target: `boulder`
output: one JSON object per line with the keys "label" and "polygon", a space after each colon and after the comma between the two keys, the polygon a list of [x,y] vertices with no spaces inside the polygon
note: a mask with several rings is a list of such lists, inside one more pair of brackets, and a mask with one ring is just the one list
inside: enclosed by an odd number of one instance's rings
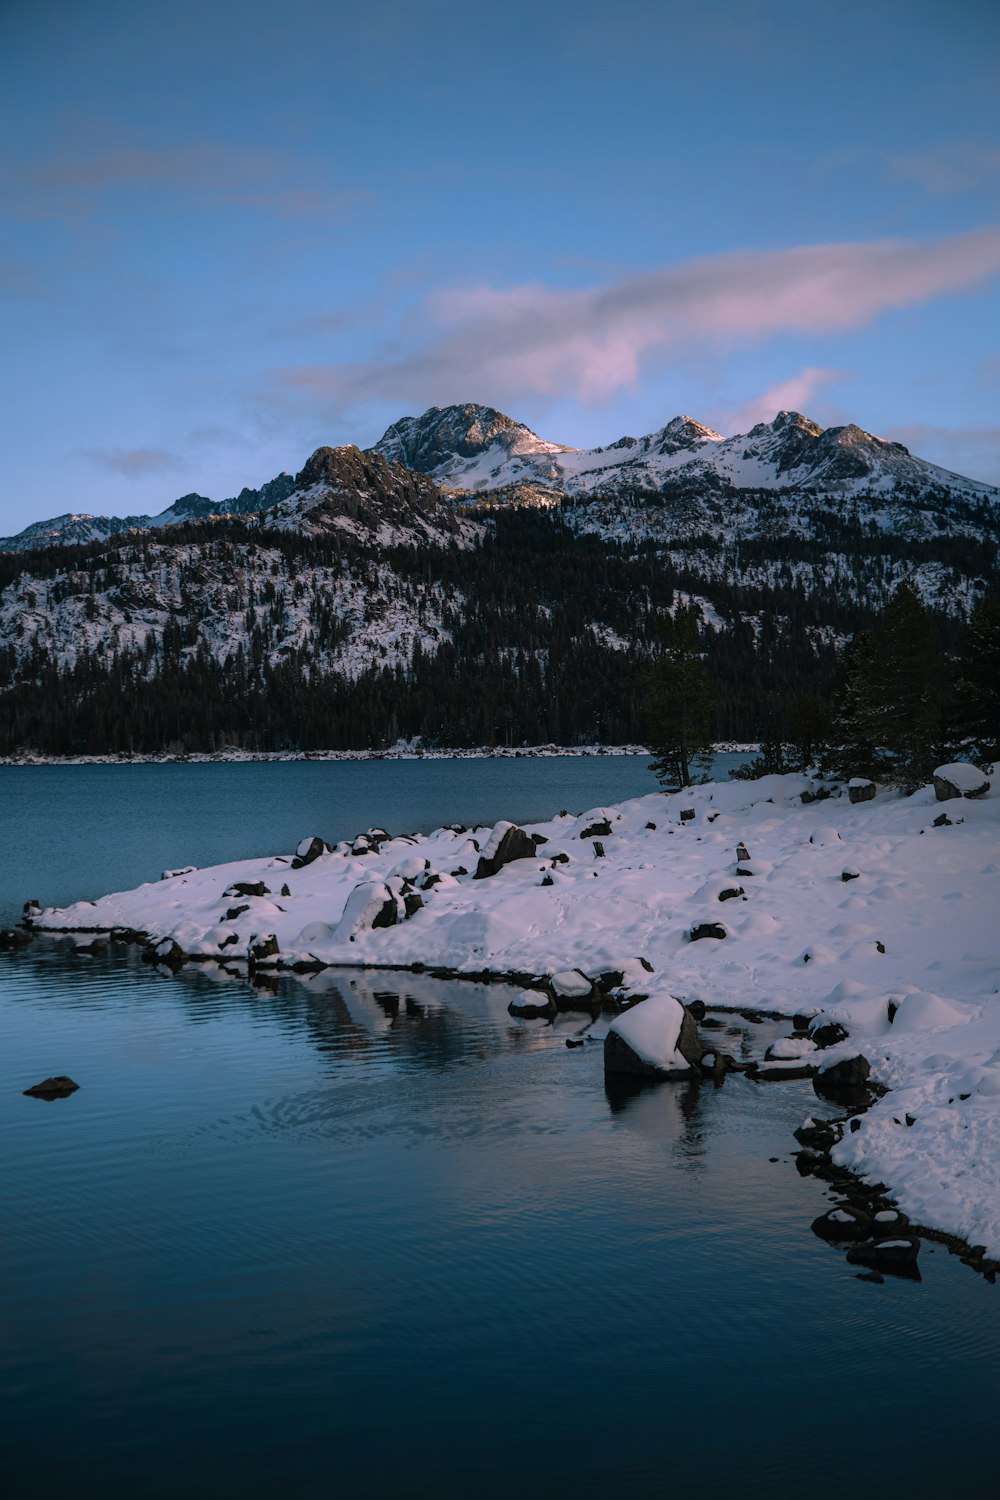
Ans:
{"label": "boulder", "polygon": [[589,1011],[600,998],[592,981],[577,969],[556,972],[549,978],[549,988],[554,1002],[560,1010],[570,1010],[581,1009]]}
{"label": "boulder", "polygon": [[680,810],[679,818],[681,822],[686,822],[693,821],[696,815],[696,810],[693,808],[687,808]]}
{"label": "boulder", "polygon": [[746,895],[742,886],[729,886],[724,888],[719,892],[718,899],[721,903],[731,899],[737,899]]}
{"label": "boulder", "polygon": [[295,855],[292,861],[292,868],[296,869],[309,865],[325,853],[329,852],[330,847],[320,836],[309,836],[300,841],[296,848]]}
{"label": "boulder", "polygon": [[527,991],[510,1002],[508,1006],[508,1011],[510,1015],[520,1018],[529,1019],[545,1017],[551,1018],[555,1015],[556,1007],[550,995],[544,992],[532,991]]}
{"label": "boulder", "polygon": [[535,857],[534,841],[520,828],[510,823],[500,822],[495,827],[480,856],[474,879],[484,879],[494,875],[504,866],[516,860]]}
{"label": "boulder", "polygon": [[700,1076],[702,1049],[695,1022],[682,1003],[670,996],[661,995],[633,1007],[613,1021],[605,1039],[604,1063],[606,1074],[622,1074],[655,1079],[683,1079]]}
{"label": "boulder", "polygon": [[690,941],[696,941],[707,938],[722,940],[727,937],[727,930],[721,923],[711,922],[705,922],[694,925],[690,930]]}
{"label": "boulder", "polygon": [[848,883],[856,879],[860,878],[860,872],[852,867],[845,867],[841,873],[841,879],[843,883]]}
{"label": "boulder", "polygon": [[954,762],[937,768],[932,775],[936,799],[940,802],[962,797],[973,798],[984,796],[990,789],[991,783],[981,770],[966,762]]}
{"label": "boulder", "polygon": [[872,800],[876,797],[877,788],[874,782],[865,778],[852,778],[848,784],[848,794],[851,804],[858,804]]}
{"label": "boulder", "polygon": [[164,966],[171,969],[175,972],[183,966],[186,960],[186,955],[177,942],[172,938],[167,937],[149,945],[144,950],[141,957],[144,962]]}
{"label": "boulder", "polygon": [[869,1077],[871,1069],[868,1060],[860,1055],[837,1060],[821,1067],[818,1078],[826,1087],[853,1089],[864,1085]]}
{"label": "boulder", "polygon": [[813,1221],[811,1228],[815,1235],[830,1241],[863,1241],[869,1238],[872,1228],[872,1217],[863,1210],[853,1205],[845,1204],[834,1208]]}
{"label": "boulder", "polygon": [[243,897],[261,897],[271,894],[262,880],[255,882],[235,882],[222,893],[224,898]]}
{"label": "boulder", "polygon": [[824,1017],[822,1013],[812,1019],[808,1029],[808,1034],[818,1048],[828,1048],[846,1040],[849,1034],[846,1029],[839,1022]]}
{"label": "boulder", "polygon": [[269,934],[253,935],[248,942],[247,957],[251,966],[266,962],[279,954],[279,945],[275,934]]}
{"label": "boulder", "polygon": [[828,1153],[840,1138],[839,1128],[831,1122],[817,1121],[810,1117],[793,1132],[795,1138],[800,1144],[816,1151]]}
{"label": "boulder", "polygon": [[340,921],[334,933],[334,941],[353,941],[360,932],[394,926],[398,919],[397,897],[383,881],[361,882],[350,892]]}
{"label": "boulder", "polygon": [[24,1095],[50,1101],[68,1096],[79,1089],[79,1085],[66,1075],[57,1075],[48,1078],[33,1086],[23,1091]]}
{"label": "boulder", "polygon": [[736,858],[739,863],[749,863],[751,859],[750,854],[744,842],[740,841],[737,846],[736,853]]}
{"label": "boulder", "polygon": [[611,823],[608,819],[604,818],[595,821],[582,830],[579,836],[581,839],[585,839],[603,837],[610,835],[612,831]]}

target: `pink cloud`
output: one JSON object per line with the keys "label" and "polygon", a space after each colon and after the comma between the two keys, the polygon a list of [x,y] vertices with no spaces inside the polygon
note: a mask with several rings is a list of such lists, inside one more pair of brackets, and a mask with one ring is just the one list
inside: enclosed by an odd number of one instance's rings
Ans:
{"label": "pink cloud", "polygon": [[743,433],[759,422],[770,422],[780,410],[789,410],[809,413],[815,396],[823,386],[842,377],[842,371],[818,367],[807,367],[787,379],[771,386],[739,407],[714,420],[722,423],[720,430]]}
{"label": "pink cloud", "polygon": [[380,357],[362,363],[298,367],[279,372],[279,384],[323,394],[342,410],[374,400],[446,402],[471,398],[504,401],[537,395],[596,402],[637,383],[645,365],[683,349],[755,344],[782,334],[829,334],[865,326],[884,312],[917,305],[937,296],[971,290],[1000,272],[1000,228],[989,228],[930,241],[885,240],[866,243],[840,243],[700,258],[585,289],[556,288],[537,282],[505,289],[487,285],[437,291],[426,297],[414,318]]}

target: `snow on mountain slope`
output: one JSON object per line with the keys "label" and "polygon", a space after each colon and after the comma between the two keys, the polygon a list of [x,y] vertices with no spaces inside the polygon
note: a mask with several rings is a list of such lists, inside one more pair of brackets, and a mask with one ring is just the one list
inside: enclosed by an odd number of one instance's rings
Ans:
{"label": "snow on mountain slope", "polygon": [[888,494],[900,488],[922,492],[947,492],[1000,499],[1000,490],[950,473],[911,455],[903,445],[883,440],[854,425],[825,429],[796,412],[780,412],[771,424],[757,424],[749,433],[728,438],[686,416],[676,417],[661,430],[640,438],[624,437],[606,447],[580,451],[544,441],[522,425],[486,406],[432,408],[419,418],[406,417],[389,428],[373,449],[432,476],[441,487],[481,498],[485,493],[528,485],[542,486],[571,497],[625,495],[643,491],[666,494],[699,492],[710,495],[743,490],[797,491],[815,495],[853,495],[874,491]]}

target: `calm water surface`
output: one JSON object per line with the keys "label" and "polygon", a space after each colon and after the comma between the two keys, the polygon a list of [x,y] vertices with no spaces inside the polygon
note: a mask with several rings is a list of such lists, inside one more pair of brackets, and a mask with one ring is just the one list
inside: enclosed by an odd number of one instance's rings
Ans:
{"label": "calm water surface", "polygon": [[[790,1130],[817,1105],[809,1084],[650,1087],[624,1102],[605,1093],[600,1045],[565,1048],[581,1021],[519,1022],[507,1016],[509,990],[396,975],[286,977],[260,986],[199,966],[173,977],[142,966],[134,948],[86,958],[48,939],[0,960],[0,1475],[14,1500],[67,1487],[84,1496],[268,1496],[301,1491],[367,1498],[472,1494],[481,1500],[663,1495],[839,1497],[863,1475],[914,1498],[992,1490],[1000,1294],[943,1250],[923,1249],[923,1283],[864,1284],[807,1226],[830,1203],[821,1184],[795,1174]],[[157,874],[161,865],[285,847],[303,831],[351,832],[374,820],[401,827],[584,807],[627,793],[574,779],[574,762],[527,762],[551,783],[516,786],[524,762],[419,763],[400,792],[396,764],[28,769],[19,785],[42,789],[36,894],[58,900]],[[343,773],[390,774],[399,816],[373,798],[352,808],[344,799]],[[49,1104],[22,1096],[22,1088],[60,1071],[82,1084],[72,1097]],[[759,1050],[784,1027],[735,1022],[726,1046]],[[416,798],[439,775],[469,778],[445,806]],[[642,762],[590,762],[581,775],[633,772],[645,790]],[[497,776],[484,788],[465,768]]]}

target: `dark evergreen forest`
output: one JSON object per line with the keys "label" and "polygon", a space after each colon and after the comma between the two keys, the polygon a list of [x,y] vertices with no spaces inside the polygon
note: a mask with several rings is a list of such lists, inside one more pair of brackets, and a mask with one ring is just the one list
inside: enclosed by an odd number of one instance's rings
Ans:
{"label": "dark evergreen forest", "polygon": [[[581,533],[558,512],[521,509],[500,514],[479,547],[391,547],[376,554],[379,565],[391,567],[407,599],[440,584],[462,590],[462,607],[445,606],[447,634],[433,654],[418,649],[407,667],[371,667],[355,680],[318,669],[317,659],[345,627],[316,596],[310,646],[275,660],[270,641],[293,592],[317,566],[364,578],[373,566],[373,548],[334,530],[307,535],[237,521],[172,528],[168,547],[187,550],[193,577],[205,562],[231,570],[232,587],[246,603],[245,639],[225,661],[211,656],[190,612],[180,608],[146,650],[96,649],[67,671],[42,650],[18,654],[9,638],[0,648],[0,754],[31,750],[52,754],[218,750],[230,745],[255,750],[360,749],[420,735],[428,746],[642,741],[649,734],[650,673],[678,595],[707,597],[724,627],[700,631],[704,661],[718,687],[710,726],[714,739],[755,740],[808,696],[832,706],[838,671],[837,644],[876,627],[877,611],[833,589],[804,589],[787,564],[820,558],[830,542],[774,537],[732,547],[724,581],[707,582],[701,569],[685,565],[685,555],[720,545],[718,537],[692,537],[666,557],[653,544],[617,543]],[[109,590],[143,592],[143,578],[168,545],[160,534],[101,544],[0,555],[0,590],[23,575],[97,599]],[[995,573],[996,549],[980,540],[949,537],[909,544],[859,533],[850,539],[860,576],[880,577],[895,547],[922,550],[969,576]],[[944,662],[960,652],[965,629],[954,617],[933,614],[928,627]],[[245,592],[240,570],[263,548],[277,554],[267,585]],[[740,565],[765,557],[772,563],[772,587],[743,586]]]}

